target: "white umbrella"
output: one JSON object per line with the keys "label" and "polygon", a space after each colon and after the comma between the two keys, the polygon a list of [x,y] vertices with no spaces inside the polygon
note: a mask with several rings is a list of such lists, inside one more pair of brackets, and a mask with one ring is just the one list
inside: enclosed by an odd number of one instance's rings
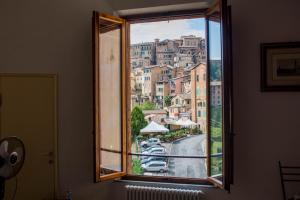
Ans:
{"label": "white umbrella", "polygon": [[146,127],[140,130],[140,133],[162,133],[169,132],[169,129],[168,129],[161,125],[156,123],[157,122],[151,121]]}
{"label": "white umbrella", "polygon": [[192,127],[197,125],[197,124],[189,119],[181,119],[183,118],[179,119],[176,123],[176,125],[182,126],[185,127]]}

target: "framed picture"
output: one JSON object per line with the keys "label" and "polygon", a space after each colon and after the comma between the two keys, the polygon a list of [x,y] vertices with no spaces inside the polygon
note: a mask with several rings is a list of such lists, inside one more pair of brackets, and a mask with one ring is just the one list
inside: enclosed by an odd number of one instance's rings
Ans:
{"label": "framed picture", "polygon": [[287,43],[265,43],[261,44],[261,91],[300,91],[300,42],[289,42]]}

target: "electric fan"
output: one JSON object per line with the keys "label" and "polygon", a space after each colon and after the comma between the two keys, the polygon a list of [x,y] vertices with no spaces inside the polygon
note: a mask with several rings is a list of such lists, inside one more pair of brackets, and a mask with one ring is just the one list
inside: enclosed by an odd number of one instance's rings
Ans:
{"label": "electric fan", "polygon": [[5,185],[5,180],[7,180],[13,177],[19,172],[23,165],[25,157],[25,149],[24,145],[22,141],[16,137],[7,137],[0,140],[0,200],[4,199]]}

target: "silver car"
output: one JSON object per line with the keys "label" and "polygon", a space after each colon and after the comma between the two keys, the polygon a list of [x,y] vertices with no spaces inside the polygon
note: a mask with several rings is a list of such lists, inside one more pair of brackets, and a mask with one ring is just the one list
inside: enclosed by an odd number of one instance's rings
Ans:
{"label": "silver car", "polygon": [[151,138],[146,141],[141,142],[141,147],[145,148],[150,147],[154,145],[160,145],[161,144],[160,139],[156,138]]}
{"label": "silver car", "polygon": [[[163,147],[154,147],[156,148],[152,148],[148,151],[142,151],[142,154],[154,154],[165,155],[166,153],[166,149]],[[148,156],[141,156],[141,159],[144,159],[150,157]]]}
{"label": "silver car", "polygon": [[142,165],[143,170],[145,171],[156,172],[160,172],[162,173],[168,171],[167,164],[166,162],[162,161],[153,161],[143,164]]}
{"label": "silver car", "polygon": [[167,162],[168,158],[166,157],[159,157],[155,156],[151,156],[147,158],[141,160],[141,164],[143,164],[154,161],[162,161]]}

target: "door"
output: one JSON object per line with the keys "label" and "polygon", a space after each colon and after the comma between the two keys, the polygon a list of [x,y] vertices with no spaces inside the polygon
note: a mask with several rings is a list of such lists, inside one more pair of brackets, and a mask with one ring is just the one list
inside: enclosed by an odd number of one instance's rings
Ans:
{"label": "door", "polygon": [[[1,138],[9,136],[17,136],[24,142],[26,151],[26,156],[23,168],[17,175],[18,183],[16,195],[16,200],[20,200],[29,199],[34,200],[55,199],[55,193],[56,139],[56,77],[53,75],[13,75],[5,74],[0,76],[0,92],[1,96],[0,119],[0,130]],[[16,183],[15,177],[10,180],[6,181],[6,186],[5,199],[11,199],[13,195]]]}

